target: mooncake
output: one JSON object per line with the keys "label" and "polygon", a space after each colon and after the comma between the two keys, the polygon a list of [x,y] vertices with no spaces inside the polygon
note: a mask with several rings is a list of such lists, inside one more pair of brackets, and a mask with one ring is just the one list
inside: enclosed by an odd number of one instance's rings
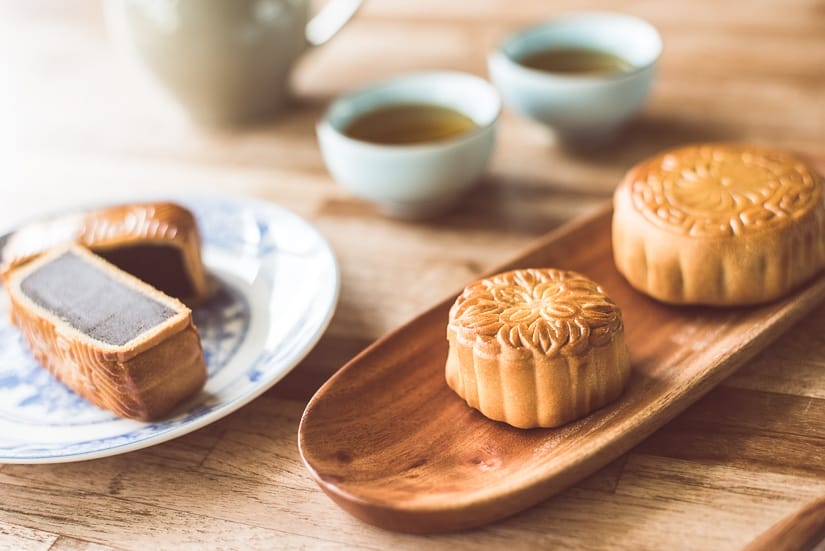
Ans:
{"label": "mooncake", "polygon": [[755,304],[774,300],[788,293],[822,270],[825,265],[825,201],[822,178],[806,162],[791,153],[756,146],[733,144],[702,144],[671,150],[644,161],[631,169],[615,192],[612,231],[614,259],[619,272],[638,290],[666,303],[725,306]]}
{"label": "mooncake", "polygon": [[194,217],[188,209],[174,203],[160,202],[155,203],[131,204],[105,208],[84,213],[62,216],[25,226],[10,236],[0,255],[4,271],[26,262],[52,248],[73,242],[85,246],[117,266],[160,290],[189,304],[196,304],[208,297],[209,289],[206,274],[201,258],[199,231]]}
{"label": "mooncake", "polygon": [[555,427],[582,417],[614,400],[620,395],[630,376],[630,364],[626,346],[620,309],[595,282],[576,272],[551,269],[524,269],[504,273],[474,282],[465,288],[450,310],[447,334],[449,350],[446,366],[446,379],[449,386],[471,406],[487,417],[520,428]]}
{"label": "mooncake", "polygon": [[179,403],[199,391],[205,383],[206,371],[200,340],[189,309],[179,301],[160,292],[83,248],[74,246],[53,251],[7,272],[6,284],[12,321],[20,330],[34,357],[58,379],[87,400],[122,417],[147,421],[164,417]]}

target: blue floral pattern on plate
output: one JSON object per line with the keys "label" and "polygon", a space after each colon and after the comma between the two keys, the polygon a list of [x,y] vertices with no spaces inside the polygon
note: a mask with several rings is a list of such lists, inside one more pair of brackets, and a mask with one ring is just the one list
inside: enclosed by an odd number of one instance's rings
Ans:
{"label": "blue floral pattern on plate", "polygon": [[209,378],[202,394],[182,405],[169,419],[149,424],[121,419],[90,404],[57,381],[32,358],[17,330],[9,323],[5,298],[0,299],[0,462],[31,463],[69,461],[102,457],[146,447],[185,434],[216,420],[244,405],[272,386],[306,355],[328,324],[338,299],[339,275],[333,253],[319,233],[303,219],[275,205],[257,200],[214,196],[172,198],[192,210],[198,220],[202,236],[205,262],[218,288],[208,303],[192,312],[201,337]]}

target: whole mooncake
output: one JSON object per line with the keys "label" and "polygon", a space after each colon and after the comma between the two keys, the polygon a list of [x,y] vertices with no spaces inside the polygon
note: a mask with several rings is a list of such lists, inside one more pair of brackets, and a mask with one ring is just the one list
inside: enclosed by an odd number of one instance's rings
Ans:
{"label": "whole mooncake", "polygon": [[632,168],[614,194],[613,248],[616,267],[635,288],[661,301],[674,304],[745,305],[766,302],[781,297],[821,271],[825,263],[825,202],[822,179],[808,164],[790,153],[755,146],[728,144],[704,144],[672,150],[647,160]]}
{"label": "whole mooncake", "polygon": [[450,309],[448,331],[449,353],[446,365],[447,384],[469,404],[487,417],[520,428],[555,427],[582,417],[616,399],[621,393],[630,375],[630,365],[625,342],[620,309],[595,282],[575,272],[552,269],[523,269],[500,274],[469,284]]}

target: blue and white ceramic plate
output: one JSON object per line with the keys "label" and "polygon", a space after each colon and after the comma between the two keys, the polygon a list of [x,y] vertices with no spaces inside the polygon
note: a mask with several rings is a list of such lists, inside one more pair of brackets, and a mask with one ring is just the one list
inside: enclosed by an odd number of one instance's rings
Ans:
{"label": "blue and white ceramic plate", "polygon": [[203,391],[162,422],[144,423],[122,419],[85,401],[51,376],[31,356],[16,329],[10,324],[5,293],[0,294],[0,463],[46,463],[85,460],[123,453],[163,442],[198,429],[238,409],[267,390],[292,369],[316,343],[332,317],[338,297],[339,273],[332,250],[317,230],[301,218],[284,209],[263,201],[216,196],[174,198],[194,212],[202,232],[204,264],[220,286],[216,296],[205,306],[194,310],[195,321],[199,329],[209,376]]}

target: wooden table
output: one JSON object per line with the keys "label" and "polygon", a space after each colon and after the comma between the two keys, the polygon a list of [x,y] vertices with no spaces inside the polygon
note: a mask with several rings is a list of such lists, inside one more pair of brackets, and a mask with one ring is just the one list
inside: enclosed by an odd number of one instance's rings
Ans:
{"label": "wooden table", "polygon": [[336,507],[310,480],[296,452],[297,423],[307,400],[325,379],[365,345],[526,246],[532,239],[603,202],[631,163],[662,148],[696,140],[745,140],[785,146],[825,159],[825,15],[820,0],[756,0],[745,4],[712,0],[587,2],[585,8],[621,10],[648,18],[664,34],[665,50],[651,103],[618,144],[578,157],[560,150],[544,130],[505,111],[492,167],[478,189],[454,213],[419,224],[386,219],[334,183],[325,170],[316,145],[313,126],[326,103],[339,93],[386,76],[422,68],[461,69],[486,76],[484,54],[509,30],[585,5],[571,1],[372,0],[334,43],[306,57],[295,76],[296,102],[281,120],[241,131],[207,131],[191,126],[180,113],[115,55],[106,38],[97,1],[0,0],[0,223],[5,225],[48,210],[139,192],[218,191],[268,198],[306,217],[322,231],[338,254],[344,282],[337,314],[319,345],[286,379],[250,405],[211,426],[174,441],[131,454],[76,464],[30,466],[0,465],[0,549],[178,548],[281,548],[472,549],[483,548],[736,549],[783,516],[825,491],[825,305],[724,383],[624,457],[560,495],[524,513],[481,530],[426,538],[388,533],[359,522]]}

